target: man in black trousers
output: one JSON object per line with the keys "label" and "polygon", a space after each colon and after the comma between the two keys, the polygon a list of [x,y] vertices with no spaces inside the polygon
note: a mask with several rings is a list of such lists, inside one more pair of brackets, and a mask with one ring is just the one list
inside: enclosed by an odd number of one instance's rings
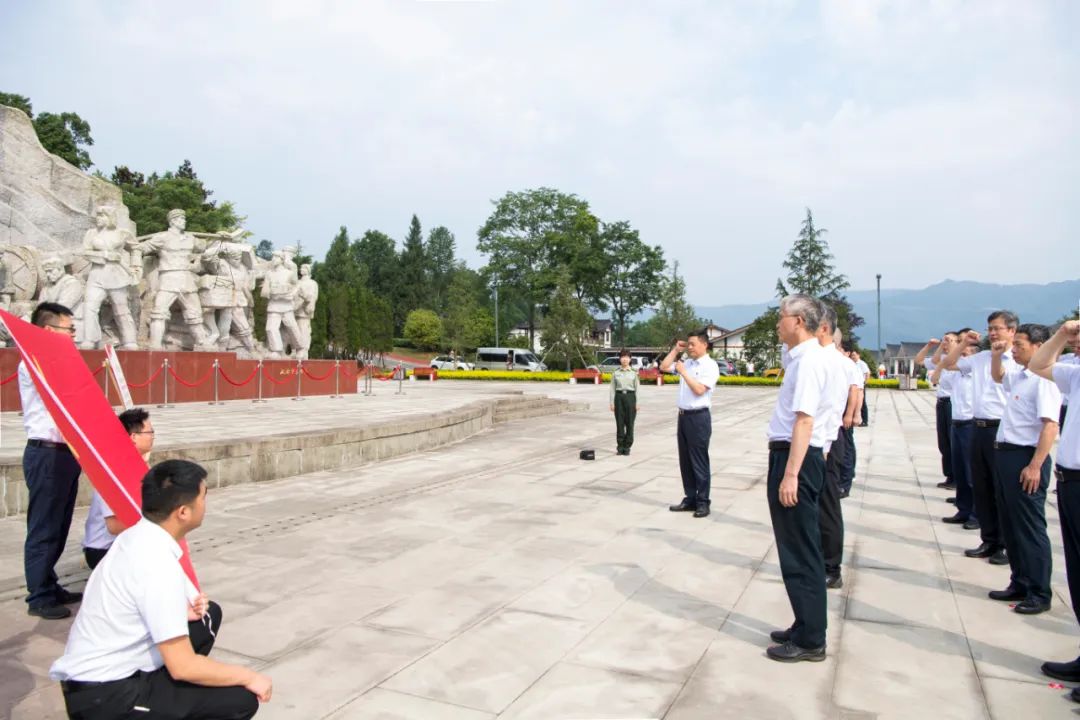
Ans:
{"label": "man in black trousers", "polygon": [[[26,515],[27,531],[24,549],[25,574],[28,591],[28,614],[46,619],[61,619],[70,616],[71,612],[67,605],[81,600],[81,593],[71,592],[59,585],[55,567],[64,550],[71,524],[81,468],[52,419],[24,363],[19,363],[18,378],[24,425],[28,439],[23,455],[23,470],[29,493],[29,502]],[[36,307],[31,316],[31,323],[50,332],[62,334],[74,340],[75,330],[72,310],[56,303],[43,302]]]}
{"label": "man in black trousers", "polygon": [[[937,484],[940,489],[955,490],[956,484],[952,467],[951,430],[951,422],[952,412],[950,391],[947,384],[937,383],[936,392],[936,422],[937,442],[940,455],[944,481]],[[922,365],[926,368],[929,378],[945,353],[951,349],[956,340],[955,333],[945,333],[940,341],[936,338],[931,338],[917,354],[914,361],[916,365]],[[927,357],[933,347],[935,351],[932,357]]]}
{"label": "man in black trousers", "polygon": [[767,656],[780,662],[823,661],[826,655],[827,600],[819,514],[819,499],[824,481],[824,448],[828,441],[825,418],[828,413],[827,385],[828,367],[825,353],[815,336],[822,314],[820,302],[807,295],[795,294],[781,300],[777,329],[780,340],[789,347],[787,366],[774,411],[767,430],[769,451],[767,494],[783,581],[793,610],[794,622],[789,629],[774,631],[769,637],[778,644],[767,649]]}
{"label": "man in black trousers", "polygon": [[[1005,391],[991,376],[991,350],[985,350],[968,357],[962,357],[965,347],[978,345],[982,337],[975,331],[969,331],[957,344],[942,362],[943,368],[957,370],[964,375],[970,375],[973,383],[974,417],[975,427],[970,468],[976,511],[980,524],[981,544],[976,548],[965,551],[965,556],[973,558],[987,558],[991,564],[1004,565],[1009,563],[1001,530],[1000,517],[996,499],[999,480],[994,454],[997,432],[1005,406]],[[988,316],[988,333],[991,344],[1004,342],[1009,349],[1004,351],[1001,358],[1002,367],[1008,372],[1014,365],[1011,348],[1018,324],[1018,317],[1008,310],[998,310]]]}

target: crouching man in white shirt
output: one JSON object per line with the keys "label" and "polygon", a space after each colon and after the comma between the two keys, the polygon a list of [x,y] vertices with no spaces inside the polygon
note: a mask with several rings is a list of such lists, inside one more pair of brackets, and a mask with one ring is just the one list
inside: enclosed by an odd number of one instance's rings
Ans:
{"label": "crouching man in white shirt", "polygon": [[69,717],[78,720],[102,720],[137,717],[162,717],[190,719],[246,720],[254,716],[261,702],[269,701],[272,689],[271,679],[244,667],[220,663],[208,657],[221,622],[221,608],[201,594],[192,605],[187,601],[187,578],[179,563],[182,553],[179,541],[203,522],[206,499],[206,470],[191,461],[167,460],[152,467],[142,481],[142,520],[121,534],[90,577],[63,656],[53,664],[49,676],[61,682]]}

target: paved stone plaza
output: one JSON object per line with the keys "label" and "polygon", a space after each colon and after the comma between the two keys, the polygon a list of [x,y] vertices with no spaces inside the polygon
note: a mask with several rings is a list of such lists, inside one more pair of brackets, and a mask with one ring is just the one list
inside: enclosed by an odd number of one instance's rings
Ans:
{"label": "paved stone plaza", "polygon": [[[632,456],[616,457],[606,387],[521,383],[512,389],[590,403],[590,410],[505,423],[450,446],[356,467],[211,492],[206,524],[192,536],[193,555],[205,590],[225,608],[216,657],[261,668],[275,679],[274,697],[258,718],[421,720],[641,718],[950,718],[1069,717],[1075,706],[1038,671],[1041,660],[1076,656],[1078,628],[1068,603],[1054,495],[1048,509],[1055,552],[1055,607],[1045,615],[1023,618],[985,595],[1008,582],[1008,569],[961,557],[961,550],[978,544],[977,533],[939,523],[953,508],[945,503],[933,428],[933,393],[870,392],[872,426],[857,430],[859,462],[854,492],[844,503],[847,535],[843,590],[831,591],[827,662],[783,665],[765,659],[769,631],[789,625],[790,611],[779,573],[764,490],[765,426],[776,394],[772,388],[719,388],[714,396],[713,515],[701,520],[666,510],[681,497],[675,441],[674,388],[644,387]],[[280,401],[254,409],[250,403],[156,410],[154,418],[162,442],[181,444],[209,434],[270,434],[443,411],[512,386],[444,381],[410,385],[402,397],[383,387],[378,397]],[[0,521],[0,718],[63,718],[61,692],[47,677],[48,665],[61,654],[70,623],[30,619],[19,595],[23,517]],[[87,574],[78,563],[83,514],[78,512],[62,568],[77,588]],[[18,448],[18,418],[4,415],[3,447]],[[596,462],[577,460],[581,447],[597,447]]]}

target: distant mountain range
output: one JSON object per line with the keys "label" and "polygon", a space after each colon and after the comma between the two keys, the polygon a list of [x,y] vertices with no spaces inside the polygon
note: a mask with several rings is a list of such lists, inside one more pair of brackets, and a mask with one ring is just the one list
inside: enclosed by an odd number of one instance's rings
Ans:
{"label": "distant mountain range", "polygon": [[[969,326],[980,330],[986,327],[986,316],[995,309],[1006,308],[1018,313],[1022,322],[1054,323],[1063,316],[1077,309],[1080,298],[1080,279],[1046,284],[1001,285],[968,281],[946,280],[921,290],[899,289],[881,289],[882,342],[921,341],[940,334],[945,330]],[[766,309],[770,303],[695,307],[699,315],[725,328],[733,329],[749,323]],[[876,290],[859,290],[846,293],[856,312],[866,320],[856,331],[863,346],[873,348],[877,343]]]}

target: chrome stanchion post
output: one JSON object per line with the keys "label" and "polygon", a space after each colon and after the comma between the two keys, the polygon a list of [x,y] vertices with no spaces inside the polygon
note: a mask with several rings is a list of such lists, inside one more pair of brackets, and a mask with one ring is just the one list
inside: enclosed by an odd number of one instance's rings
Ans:
{"label": "chrome stanchion post", "polygon": [[305,399],[301,395],[302,366],[302,360],[297,360],[296,369],[297,380],[296,389],[296,395],[291,400],[297,401]]}
{"label": "chrome stanchion post", "polygon": [[266,402],[263,398],[263,362],[260,358],[257,363],[258,389],[258,397],[251,402],[255,403],[261,403]]}
{"label": "chrome stanchion post", "polygon": [[343,397],[340,393],[340,360],[335,360],[334,370],[335,380],[335,391],[331,398],[334,399],[339,399]]}
{"label": "chrome stanchion post", "polygon": [[[109,375],[110,375],[109,362],[107,356],[102,362],[102,366],[104,369],[105,380],[104,381],[104,391],[106,400],[109,401],[109,394],[110,384]],[[112,405],[111,401],[109,405]]]}
{"label": "chrome stanchion post", "polygon": [[220,405],[225,404],[219,400],[219,377],[220,369],[219,360],[215,358],[213,362],[213,388],[214,392],[213,399],[209,404],[214,405]]}
{"label": "chrome stanchion post", "polygon": [[170,363],[168,358],[164,358],[162,366],[163,384],[163,403],[157,406],[160,408],[170,408],[175,407],[169,403],[168,390],[168,380]]}
{"label": "chrome stanchion post", "polygon": [[399,395],[405,394],[403,390],[403,384],[405,373],[403,366],[399,364],[396,371],[399,384],[398,390],[396,394]]}

